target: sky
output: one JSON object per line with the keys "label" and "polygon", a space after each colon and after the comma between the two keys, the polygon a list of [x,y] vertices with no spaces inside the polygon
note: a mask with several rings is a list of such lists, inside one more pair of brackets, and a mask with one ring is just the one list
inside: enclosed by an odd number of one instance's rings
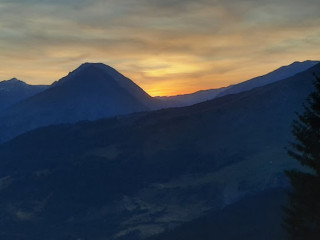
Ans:
{"label": "sky", "polygon": [[0,81],[16,77],[31,84],[49,84],[61,78],[85,62],[101,62],[113,67],[139,85],[152,96],[189,93],[203,89],[217,88],[244,81],[256,76],[262,75],[294,61],[320,60],[320,0],[314,0],[147,0],[0,0]]}

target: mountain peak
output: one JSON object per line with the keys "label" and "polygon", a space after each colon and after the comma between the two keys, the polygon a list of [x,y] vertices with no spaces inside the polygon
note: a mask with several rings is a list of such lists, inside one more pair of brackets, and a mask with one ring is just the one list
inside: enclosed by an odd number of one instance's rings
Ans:
{"label": "mountain peak", "polygon": [[110,66],[106,65],[102,63],[97,63],[85,62],[66,76],[58,81],[52,84],[54,86],[59,86],[67,84],[70,85],[91,85],[91,87],[96,86],[103,84],[107,84],[107,82],[119,85],[120,86],[125,89],[132,88],[128,91],[133,91],[137,90],[138,86],[133,87],[134,83],[129,79],[124,76],[115,69]]}
{"label": "mountain peak", "polygon": [[85,69],[89,67],[93,67],[101,65],[105,65],[102,63],[97,63],[99,62],[96,63],[90,62],[86,62],[82,64],[75,70],[80,69]]}
{"label": "mountain peak", "polygon": [[26,83],[14,77],[15,78],[10,78],[12,79],[1,81],[4,83],[18,83],[22,84],[20,83],[26,84]]}
{"label": "mountain peak", "polygon": [[290,67],[288,66],[295,67],[301,67],[299,68],[303,67],[301,68],[306,67],[311,67],[319,63],[319,61],[313,60],[307,60],[303,61],[296,61],[292,63],[287,66],[283,66],[286,67]]}
{"label": "mountain peak", "polygon": [[115,69],[108,65],[102,63],[96,62],[86,62],[82,64],[74,71],[83,70],[94,67],[94,68],[107,71],[116,71]]}
{"label": "mountain peak", "polygon": [[[58,85],[65,82],[69,82],[70,79],[78,79],[77,82],[79,82],[79,76],[88,75],[92,75],[103,74],[103,75],[107,74],[113,77],[113,78],[117,78],[116,76],[122,75],[120,73],[110,66],[100,63],[99,63],[86,62],[82,64],[77,68],[71,72],[65,77],[54,83],[53,85]],[[90,77],[91,82],[95,78]]]}
{"label": "mountain peak", "polygon": [[1,81],[0,84],[1,87],[0,88],[1,90],[5,90],[5,91],[9,89],[18,88],[22,88],[20,87],[24,88],[28,86],[28,84],[16,78],[11,78],[13,79],[5,80]]}

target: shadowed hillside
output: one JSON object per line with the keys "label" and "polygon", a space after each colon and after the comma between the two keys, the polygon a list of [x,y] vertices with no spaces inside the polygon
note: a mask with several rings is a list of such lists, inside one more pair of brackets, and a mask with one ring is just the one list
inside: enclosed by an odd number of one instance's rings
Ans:
{"label": "shadowed hillside", "polygon": [[320,71],[320,64],[311,69],[288,79],[243,93],[226,96],[189,107],[163,110],[147,113],[142,113],[91,122],[84,122],[73,125],[69,124],[38,129],[20,136],[0,146],[0,208],[2,215],[0,226],[0,237],[8,240],[51,239],[141,239],[175,227],[207,213],[237,202],[248,194],[257,193],[273,188],[287,186],[287,181],[283,174],[284,169],[295,167],[297,163],[289,159],[284,148],[290,139],[291,121],[312,89],[313,73]]}
{"label": "shadowed hillside", "polygon": [[283,189],[271,189],[252,196],[248,196],[233,204],[231,204],[222,210],[210,212],[205,216],[182,225],[171,231],[166,232],[157,236],[146,239],[149,240],[210,240],[214,239],[219,240],[238,240],[242,239],[251,240],[265,240],[276,239],[278,240],[285,239],[285,233],[282,227],[283,211],[282,207],[287,204],[286,191]]}

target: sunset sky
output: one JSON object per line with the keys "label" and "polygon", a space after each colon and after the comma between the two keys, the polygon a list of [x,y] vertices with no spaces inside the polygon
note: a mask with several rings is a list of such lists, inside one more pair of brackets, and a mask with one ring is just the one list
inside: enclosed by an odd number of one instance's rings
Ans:
{"label": "sunset sky", "polygon": [[61,78],[84,62],[102,62],[115,68],[138,84],[151,95],[172,95],[193,92],[202,89],[216,88],[240,82],[271,71],[283,65],[287,65],[295,61],[320,60],[320,0],[314,0],[183,0],[34,0],[0,0],[0,81],[15,77],[32,84],[49,84]]}

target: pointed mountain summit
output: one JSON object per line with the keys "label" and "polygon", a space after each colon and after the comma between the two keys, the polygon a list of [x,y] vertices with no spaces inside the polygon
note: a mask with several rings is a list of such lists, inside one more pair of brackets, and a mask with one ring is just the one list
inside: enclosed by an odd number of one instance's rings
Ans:
{"label": "pointed mountain summit", "polygon": [[22,100],[41,92],[48,88],[48,86],[42,85],[30,85],[16,78],[11,78],[13,79],[1,81],[0,84],[0,114],[7,108]]}
{"label": "pointed mountain summit", "polygon": [[63,101],[65,105],[68,102],[78,104],[82,103],[82,108],[91,103],[92,104],[86,113],[89,120],[94,120],[103,117],[107,117],[135,112],[150,110],[154,108],[155,101],[142,89],[132,81],[121,74],[111,67],[101,63],[84,63],[78,68],[60,80],[54,83],[51,88],[46,94],[53,95],[58,94],[59,98],[55,97],[59,101]]}
{"label": "pointed mountain summit", "polygon": [[93,120],[125,114],[150,110],[155,108],[157,101],[150,96],[132,81],[121,74],[114,69],[101,63],[85,63],[75,70],[63,78],[56,82],[47,90],[25,100],[8,109],[0,117],[0,130],[4,132],[1,137],[0,142],[35,128],[54,124],[67,123],[72,123],[84,120]]}

